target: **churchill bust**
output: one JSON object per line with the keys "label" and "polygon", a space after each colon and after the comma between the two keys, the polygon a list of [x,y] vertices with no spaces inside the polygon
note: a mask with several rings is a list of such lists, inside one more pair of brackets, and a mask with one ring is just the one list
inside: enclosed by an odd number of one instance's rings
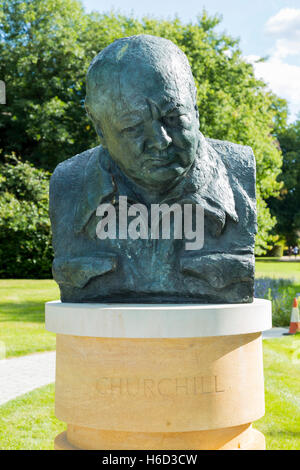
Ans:
{"label": "churchill bust", "polygon": [[140,35],[117,40],[99,53],[92,62],[87,73],[85,106],[102,144],[59,164],[50,181],[50,210],[55,256],[53,264],[53,274],[60,287],[62,302],[183,303],[227,303],[252,302],[254,277],[254,244],[256,229],[255,177],[255,160],[250,147],[204,138],[199,129],[199,113],[196,102],[196,89],[190,66],[184,53],[169,40],[147,35]]}

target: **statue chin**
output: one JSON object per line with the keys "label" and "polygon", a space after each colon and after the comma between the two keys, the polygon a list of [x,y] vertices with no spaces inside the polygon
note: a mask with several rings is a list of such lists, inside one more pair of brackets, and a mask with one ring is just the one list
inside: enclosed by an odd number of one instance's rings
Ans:
{"label": "statue chin", "polygon": [[189,166],[185,168],[179,165],[173,165],[169,167],[164,166],[159,168],[157,167],[150,170],[148,175],[143,178],[139,176],[135,175],[130,175],[129,178],[139,186],[146,190],[150,190],[155,191],[162,194],[167,192],[180,182],[186,175],[192,166],[193,161]]}
{"label": "statue chin", "polygon": [[182,180],[186,173],[186,171],[182,174],[174,174],[169,176],[162,173],[159,177],[151,179],[144,180],[140,179],[133,179],[134,182],[145,191],[155,192],[159,194],[165,194]]}

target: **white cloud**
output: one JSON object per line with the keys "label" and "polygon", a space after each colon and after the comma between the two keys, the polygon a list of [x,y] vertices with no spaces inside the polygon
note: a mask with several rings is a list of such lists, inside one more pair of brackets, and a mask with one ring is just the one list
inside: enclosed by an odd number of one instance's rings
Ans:
{"label": "white cloud", "polygon": [[274,53],[272,54],[275,56],[283,59],[289,56],[294,55],[299,55],[300,47],[300,38],[297,40],[291,41],[293,40],[282,38],[284,39],[280,39],[276,40],[276,44]]}
{"label": "white cloud", "polygon": [[290,120],[291,121],[295,120],[300,110],[300,67],[298,66],[287,64],[278,58],[274,57],[265,62],[253,62],[256,78],[262,78],[269,86],[272,91],[280,97],[284,98],[289,102]]}
{"label": "white cloud", "polygon": [[254,55],[248,56],[244,59],[253,64],[256,77],[263,79],[274,93],[288,101],[290,114],[289,120],[290,122],[296,119],[297,115],[300,111],[300,66],[288,64],[285,59],[289,56],[294,55],[300,55],[300,9],[284,8],[268,20],[265,26],[265,33],[274,37],[275,41],[274,46],[271,52],[269,59],[263,62],[259,62],[259,57]]}
{"label": "white cloud", "polygon": [[280,37],[288,37],[292,36],[297,33],[300,29],[300,9],[289,8],[285,8],[280,10],[277,14],[271,17],[267,22],[265,26],[265,32],[268,34]]}
{"label": "white cloud", "polygon": [[270,36],[274,37],[275,41],[275,46],[273,52],[274,56],[280,58],[284,58],[290,55],[295,55],[299,54],[300,48],[300,9],[289,8],[285,8],[280,10],[277,14],[269,18],[265,26],[265,33]]}

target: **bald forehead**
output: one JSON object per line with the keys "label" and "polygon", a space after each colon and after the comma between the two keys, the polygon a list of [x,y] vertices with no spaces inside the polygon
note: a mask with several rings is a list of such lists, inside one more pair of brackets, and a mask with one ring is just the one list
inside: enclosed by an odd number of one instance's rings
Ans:
{"label": "bald forehead", "polygon": [[93,60],[90,65],[87,76],[87,80],[105,69],[111,71],[114,69],[121,71],[126,66],[141,64],[147,65],[154,68],[168,69],[175,65],[179,65],[182,71],[192,76],[187,58],[183,52],[172,42],[163,38],[147,35],[139,35],[120,39],[114,42],[101,51]]}
{"label": "bald forehead", "polygon": [[104,49],[92,62],[87,75],[87,94],[86,101],[89,108],[93,107],[93,114],[98,114],[110,107],[115,100],[114,106],[123,111],[124,105],[130,103],[141,102],[142,96],[153,96],[157,100],[168,100],[182,102],[187,92],[195,101],[195,86],[188,60],[182,51],[170,41],[162,38],[141,35],[134,37],[121,39]]}

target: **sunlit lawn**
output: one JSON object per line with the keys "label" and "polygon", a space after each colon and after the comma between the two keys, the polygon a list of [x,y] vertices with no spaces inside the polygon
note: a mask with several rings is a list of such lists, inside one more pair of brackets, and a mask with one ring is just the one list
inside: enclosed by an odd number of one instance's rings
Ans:
{"label": "sunlit lawn", "polygon": [[263,277],[286,278],[293,278],[296,282],[296,284],[300,285],[300,257],[297,262],[280,261],[279,259],[273,258],[256,258],[256,262],[255,271],[257,277]]}
{"label": "sunlit lawn", "polygon": [[289,261],[291,262],[277,260],[273,258],[260,258],[256,259],[256,278],[277,278],[289,280],[288,297],[287,299],[290,303],[290,307],[283,301],[284,293],[287,293],[287,289],[283,287],[282,292],[283,296],[281,306],[282,310],[283,309],[281,314],[278,313],[278,305],[274,310],[275,314],[274,323],[278,325],[279,317],[280,319],[279,326],[288,326],[289,322],[293,299],[298,294],[300,294],[300,259],[298,256],[298,261]]}
{"label": "sunlit lawn", "polygon": [[[300,335],[264,341],[264,351],[266,402],[266,415],[254,426],[266,435],[268,449],[300,449]],[[44,302],[59,298],[59,290],[53,280],[0,280],[0,340],[5,344],[8,356],[16,356],[55,348],[55,335],[46,331],[44,327]],[[52,449],[54,436],[65,429],[65,424],[58,421],[54,415],[54,385],[49,385],[10,402],[0,407],[0,449]],[[256,264],[256,275],[270,277],[287,277],[296,279],[295,290],[300,291],[300,263],[277,262],[273,260],[258,260]]]}
{"label": "sunlit lawn", "polygon": [[53,449],[53,441],[56,435],[66,429],[65,424],[57,420],[54,414],[54,383],[36,390],[11,401],[4,405],[0,406],[0,450],[22,450],[38,450]]}
{"label": "sunlit lawn", "polygon": [[264,417],[255,423],[255,427],[265,434],[268,449],[295,449],[300,450],[300,334],[296,335],[268,340],[263,340],[266,412]]}
{"label": "sunlit lawn", "polygon": [[59,290],[56,284],[53,280],[0,280],[0,350],[3,358],[5,348],[7,357],[28,354],[35,352],[55,349],[55,334],[45,331],[44,320],[45,301],[59,299]]}
{"label": "sunlit lawn", "polygon": [[[45,330],[44,325],[44,316],[45,302],[52,300],[59,299],[59,290],[54,280],[4,280],[0,279],[0,358],[4,355],[4,346],[6,350],[6,357],[17,356],[42,351],[55,349],[55,335]],[[256,260],[256,276],[294,278],[295,280],[293,287],[295,294],[300,291],[300,263],[290,262],[280,262],[273,259],[275,258],[261,258]]]}

